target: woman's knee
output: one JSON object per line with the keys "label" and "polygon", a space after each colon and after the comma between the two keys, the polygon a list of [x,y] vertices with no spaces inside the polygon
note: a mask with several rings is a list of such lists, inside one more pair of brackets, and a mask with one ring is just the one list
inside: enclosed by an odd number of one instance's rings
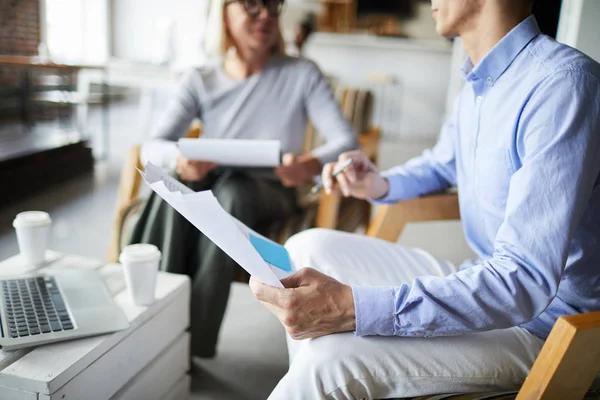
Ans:
{"label": "woman's knee", "polygon": [[243,222],[247,222],[246,219],[252,216],[254,212],[253,198],[248,180],[248,178],[242,175],[232,175],[219,181],[213,188],[213,193],[223,208],[233,216]]}

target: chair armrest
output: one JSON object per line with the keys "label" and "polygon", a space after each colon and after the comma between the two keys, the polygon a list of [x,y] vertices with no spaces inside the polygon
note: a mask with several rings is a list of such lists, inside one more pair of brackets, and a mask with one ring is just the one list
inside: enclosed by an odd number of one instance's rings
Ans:
{"label": "chair armrest", "polygon": [[585,313],[560,317],[555,324],[548,338],[544,344],[519,393],[516,400],[582,399],[592,384],[594,379],[600,368],[600,312]]}
{"label": "chair armrest", "polygon": [[315,223],[315,227],[319,228],[336,229],[338,224],[339,210],[342,199],[342,194],[340,188],[336,187],[331,194],[327,195],[323,189],[321,192]]}
{"label": "chair armrest", "polygon": [[406,224],[410,222],[415,222],[460,219],[457,193],[447,192],[449,193],[436,194],[401,202],[394,205],[390,205],[380,206],[374,219],[369,226],[366,235],[369,236],[393,242],[397,241]]}
{"label": "chair armrest", "polygon": [[141,177],[137,170],[142,168],[140,159],[141,147],[138,145],[131,148],[125,160],[121,174],[115,216],[111,233],[107,258],[107,262],[117,262],[119,254],[118,255],[119,247],[120,227],[123,214],[129,204],[137,198],[141,182]]}

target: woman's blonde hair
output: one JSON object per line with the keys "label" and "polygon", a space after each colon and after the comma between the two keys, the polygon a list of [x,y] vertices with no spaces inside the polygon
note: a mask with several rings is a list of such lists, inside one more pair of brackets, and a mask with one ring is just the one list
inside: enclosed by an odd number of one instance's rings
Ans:
{"label": "woman's blonde hair", "polygon": [[[224,4],[225,0],[211,0],[207,23],[205,33],[204,44],[206,55],[211,58],[224,58],[229,49],[234,46],[234,42],[226,28],[224,20]],[[281,33],[280,27],[278,27],[278,39],[272,50],[272,54],[285,54],[285,42]]]}

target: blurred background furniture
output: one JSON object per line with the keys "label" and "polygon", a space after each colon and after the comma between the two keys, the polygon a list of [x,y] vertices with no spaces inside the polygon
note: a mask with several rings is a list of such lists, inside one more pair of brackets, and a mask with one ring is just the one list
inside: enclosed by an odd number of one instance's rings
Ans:
{"label": "blurred background furniture", "polygon": [[356,0],[321,0],[322,11],[318,17],[318,21],[317,26],[320,31],[340,32],[351,32],[356,26],[356,10],[357,4]]}
{"label": "blurred background furniture", "polygon": [[[91,97],[86,93],[80,93],[76,90],[77,84],[77,75],[81,70],[88,69],[103,71],[105,67],[101,65],[69,64],[59,64],[42,60],[37,57],[16,56],[8,55],[0,55],[0,66],[8,66],[18,68],[21,76],[18,91],[21,95],[21,118],[24,125],[29,127],[34,125],[35,121],[32,117],[32,109],[35,102],[76,105],[85,102],[95,102],[101,104],[106,103],[104,97],[100,96]],[[32,77],[32,69],[52,71],[52,74],[41,76],[37,82]],[[86,133],[86,120],[77,123],[77,128],[83,138]],[[108,129],[108,121],[105,116],[105,134]]]}
{"label": "blurred background furniture", "polygon": [[[87,122],[85,117],[73,124],[72,129],[58,129],[46,126],[42,128],[36,126],[35,110],[42,104],[62,107],[69,106],[71,115],[76,115],[75,106],[92,101],[102,103],[104,112],[103,124],[104,136],[108,137],[108,125],[107,106],[104,96],[92,98],[76,91],[76,75],[83,69],[93,69],[102,71],[103,65],[84,65],[56,64],[33,57],[0,55],[0,65],[18,69],[20,77],[19,86],[3,89],[10,95],[13,105],[19,105],[21,125],[9,124],[0,127],[0,179],[6,186],[12,188],[0,199],[0,204],[7,204],[82,174],[91,173],[93,169],[94,159],[86,136]],[[51,72],[50,74],[33,75],[35,71]]]}

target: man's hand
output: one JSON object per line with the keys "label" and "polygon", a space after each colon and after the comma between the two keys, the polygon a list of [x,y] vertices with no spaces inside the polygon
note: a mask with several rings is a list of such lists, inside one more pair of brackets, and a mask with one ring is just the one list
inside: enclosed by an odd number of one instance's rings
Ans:
{"label": "man's hand", "polygon": [[[376,199],[384,196],[388,193],[389,185],[386,179],[381,176],[376,166],[363,154],[359,151],[353,151],[341,154],[337,163],[327,163],[323,169],[322,174],[323,185],[326,193],[330,194],[337,184],[346,198],[350,196],[361,199]],[[333,171],[347,159],[353,159],[352,164],[334,178],[333,177]]]}
{"label": "man's hand", "polygon": [[276,168],[275,171],[276,175],[280,178],[284,186],[289,187],[297,187],[310,182],[313,176],[317,175],[321,172],[322,164],[318,159],[310,155],[306,155],[298,157],[291,153],[287,153],[282,158],[282,166]]}
{"label": "man's hand", "polygon": [[217,167],[217,164],[209,162],[190,160],[180,155],[178,156],[176,171],[183,181],[199,181],[205,178],[208,173]]}
{"label": "man's hand", "polygon": [[251,278],[250,286],[256,298],[260,300],[267,308],[277,316],[291,337],[297,340],[320,337],[328,334],[354,330],[356,325],[355,318],[354,300],[351,287],[343,284],[336,280],[311,268],[305,268],[281,280],[286,289],[280,289],[271,287]]}

